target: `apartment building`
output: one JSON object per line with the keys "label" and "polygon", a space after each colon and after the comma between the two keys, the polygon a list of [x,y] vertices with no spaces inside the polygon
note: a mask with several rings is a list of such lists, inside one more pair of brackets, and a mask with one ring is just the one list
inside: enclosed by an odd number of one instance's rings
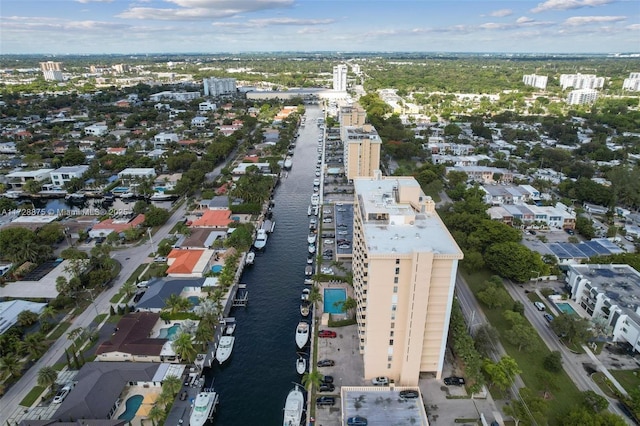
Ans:
{"label": "apartment building", "polygon": [[562,74],[560,77],[560,84],[564,90],[570,87],[577,89],[594,89],[603,88],[604,82],[604,77],[598,77],[593,74]]}
{"label": "apartment building", "polygon": [[29,181],[34,180],[44,183],[50,178],[50,174],[55,170],[53,169],[40,169],[36,170],[22,170],[11,172],[6,175],[6,183],[11,190],[21,190]]}
{"label": "apartment building", "polygon": [[200,92],[180,92],[164,91],[153,94],[149,96],[149,100],[153,102],[158,102],[164,99],[169,99],[179,101],[188,101],[196,99],[201,97]]}
{"label": "apartment building", "polygon": [[417,385],[420,372],[430,372],[441,378],[458,262],[464,255],[437,214],[433,200],[423,193],[417,181],[411,177],[383,177],[378,169],[371,178],[361,177],[354,179],[355,197],[354,216],[353,271],[354,292],[357,303],[357,318],[360,353],[364,356],[364,377],[388,376],[400,385]]}
{"label": "apartment building", "polygon": [[567,100],[566,100],[569,105],[576,105],[589,104],[595,102],[598,96],[598,92],[593,89],[578,89],[570,92],[567,96]]}
{"label": "apartment building", "polygon": [[566,285],[570,291],[571,299],[580,305],[591,318],[602,317],[612,329],[612,341],[617,342],[627,342],[636,351],[640,351],[640,310],[637,302],[640,297],[640,273],[630,266],[621,264],[587,264],[581,265],[569,264],[566,279]]}
{"label": "apartment building", "polygon": [[346,64],[340,64],[333,67],[333,91],[347,91],[347,75],[348,69]]}
{"label": "apartment building", "polygon": [[623,85],[623,90],[636,91],[640,91],[640,73],[630,73],[629,77],[624,80]]}
{"label": "apartment building", "polygon": [[204,78],[203,83],[204,95],[213,97],[228,94],[232,94],[236,92],[236,79],[232,78],[218,78],[212,77],[210,78]]}
{"label": "apartment building", "polygon": [[48,61],[44,62],[39,63],[41,71],[45,72],[46,71],[62,71],[62,63],[60,62]]}
{"label": "apartment building", "polygon": [[339,114],[339,120],[341,126],[364,126],[366,119],[366,111],[358,104],[351,105],[345,106],[340,107]]}
{"label": "apartment building", "polygon": [[341,136],[343,144],[343,153],[345,169],[345,174],[348,179],[353,179],[356,177],[362,177],[373,176],[374,171],[380,168],[380,151],[382,141],[375,128],[368,123],[360,127],[350,126],[345,126],[341,127]]}
{"label": "apartment building", "polygon": [[524,75],[523,78],[523,83],[526,85],[531,86],[542,89],[546,89],[548,78],[547,76],[542,76],[534,74],[529,74],[531,75]]}

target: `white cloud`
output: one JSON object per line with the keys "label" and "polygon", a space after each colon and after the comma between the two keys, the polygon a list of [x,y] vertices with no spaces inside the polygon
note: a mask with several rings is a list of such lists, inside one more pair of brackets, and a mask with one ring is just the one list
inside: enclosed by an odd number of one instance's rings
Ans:
{"label": "white cloud", "polygon": [[491,12],[489,15],[495,17],[504,17],[509,16],[513,14],[513,11],[510,9],[502,9]]}
{"label": "white cloud", "polygon": [[299,34],[314,34],[323,33],[327,31],[321,28],[313,27],[311,28],[303,28],[296,32]]}
{"label": "white cloud", "polygon": [[479,25],[479,28],[487,30],[498,30],[507,29],[511,27],[511,25],[509,24],[500,23],[496,23],[488,22],[490,23],[486,23]]}
{"label": "white cloud", "polygon": [[262,27],[274,25],[323,25],[330,24],[336,22],[332,19],[303,19],[289,18],[283,17],[281,18],[255,19],[248,20],[248,24],[250,25]]}
{"label": "white cloud", "polygon": [[517,24],[526,24],[534,22],[534,20],[525,16],[519,17],[516,21]]}
{"label": "white cloud", "polygon": [[277,9],[291,6],[295,0],[260,0],[262,1],[241,0],[166,0],[167,2],[175,4],[179,8],[162,8],[140,7],[132,7],[117,15],[117,17],[127,19],[179,20],[197,20],[218,19],[242,15],[240,14],[270,9]]}
{"label": "white cloud", "polygon": [[611,3],[615,0],[548,0],[539,4],[530,12],[537,13],[549,10],[566,10],[582,8],[587,7],[594,7]]}
{"label": "white cloud", "polygon": [[95,2],[96,3],[110,3],[114,1],[112,0],[75,0],[78,2],[83,4]]}
{"label": "white cloud", "polygon": [[618,22],[626,20],[626,16],[579,16],[575,17],[571,17],[565,20],[564,24],[571,26],[577,26],[588,25],[596,23],[601,23]]}

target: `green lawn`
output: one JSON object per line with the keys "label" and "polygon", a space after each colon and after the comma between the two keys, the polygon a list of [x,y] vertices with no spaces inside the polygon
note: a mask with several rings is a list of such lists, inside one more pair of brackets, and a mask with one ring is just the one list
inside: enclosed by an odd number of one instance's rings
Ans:
{"label": "green lawn", "polygon": [[608,380],[604,374],[600,372],[596,372],[591,376],[593,380],[600,388],[605,394],[612,398],[617,399],[616,391],[612,385],[610,385]]}
{"label": "green lawn", "polygon": [[[540,381],[537,376],[538,371],[543,370],[542,361],[550,352],[540,337],[537,350],[529,353],[521,352],[514,346],[503,340],[503,345],[507,353],[516,360],[522,372],[521,376],[527,387],[537,392],[541,395],[543,391]],[[571,407],[576,405],[580,400],[580,393],[566,373],[563,371],[556,375],[558,389],[551,393],[552,397],[549,401],[549,407],[550,423],[557,424],[559,419]],[[498,332],[502,333],[508,329],[508,325],[502,315],[503,309],[491,310],[483,306],[483,310],[489,321]],[[474,293],[481,289],[483,284],[492,274],[488,271],[484,271],[471,275],[463,274],[467,282]]]}
{"label": "green lawn", "polygon": [[45,388],[40,386],[35,386],[24,398],[20,403],[19,405],[26,407],[31,407],[35,402],[40,395],[44,392]]}
{"label": "green lawn", "polygon": [[47,338],[52,340],[56,340],[62,336],[62,335],[71,325],[71,323],[67,322],[61,322],[56,328]]}
{"label": "green lawn", "polygon": [[624,388],[627,392],[631,392],[631,391],[640,387],[640,369],[633,370],[608,370]]}

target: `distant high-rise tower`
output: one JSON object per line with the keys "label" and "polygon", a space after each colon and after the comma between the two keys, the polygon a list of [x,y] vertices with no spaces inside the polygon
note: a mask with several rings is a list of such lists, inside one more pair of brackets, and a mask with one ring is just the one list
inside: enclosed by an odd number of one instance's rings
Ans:
{"label": "distant high-rise tower", "polygon": [[210,96],[214,97],[219,95],[235,93],[236,89],[236,80],[233,78],[218,78],[213,77],[209,78],[203,78],[204,94],[206,96]]}
{"label": "distant high-rise tower", "polygon": [[623,83],[623,90],[638,91],[640,91],[640,73],[630,73],[629,78],[626,78]]}
{"label": "distant high-rise tower", "polygon": [[347,91],[347,74],[348,68],[346,64],[340,64],[333,67],[333,90],[338,91]]}
{"label": "distant high-rise tower", "polygon": [[570,87],[577,89],[594,89],[603,88],[604,82],[604,77],[598,77],[592,74],[579,74],[562,74],[560,77],[560,83],[563,90],[564,90]]}
{"label": "distant high-rise tower", "polygon": [[41,71],[62,71],[62,63],[60,62],[46,61],[48,62],[40,62],[40,65]]}
{"label": "distant high-rise tower", "polygon": [[523,83],[526,85],[531,86],[542,89],[546,89],[547,82],[548,78],[547,76],[542,76],[534,74],[530,74],[532,75],[524,75],[523,78]]}
{"label": "distant high-rise tower", "polygon": [[598,91],[594,89],[578,89],[570,92],[567,96],[567,103],[571,105],[575,105],[590,104],[596,101],[598,95]]}

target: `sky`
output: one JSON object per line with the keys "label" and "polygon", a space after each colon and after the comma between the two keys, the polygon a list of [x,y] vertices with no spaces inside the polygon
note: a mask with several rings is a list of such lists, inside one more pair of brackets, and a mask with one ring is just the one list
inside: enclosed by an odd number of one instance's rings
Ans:
{"label": "sky", "polygon": [[491,1],[471,0],[146,0],[2,0],[0,4],[0,54],[123,54],[146,53],[224,53],[286,51],[361,51],[531,53],[619,53],[640,52],[640,0],[548,0],[538,1],[516,0]]}

